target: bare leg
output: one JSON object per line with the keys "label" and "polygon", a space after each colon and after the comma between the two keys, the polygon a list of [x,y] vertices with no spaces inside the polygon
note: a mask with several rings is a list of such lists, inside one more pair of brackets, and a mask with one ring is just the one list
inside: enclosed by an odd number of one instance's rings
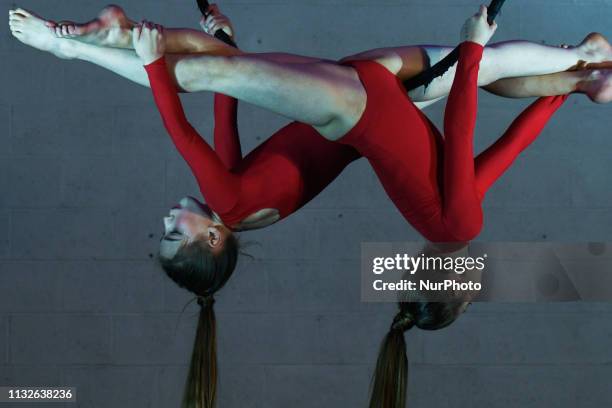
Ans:
{"label": "bare leg", "polygon": [[[255,55],[224,57],[168,55],[167,60],[178,87],[189,92],[197,90],[223,93],[265,108],[295,120],[313,125],[325,136],[335,140],[343,135],[356,123],[365,107],[365,93],[357,75],[352,68],[322,62],[308,63],[282,63],[265,59]],[[86,61],[110,70],[117,74],[142,85],[149,86],[148,78],[140,60],[133,51],[114,48],[105,48],[64,39],[56,39],[57,42],[63,43],[64,55]]]}
{"label": "bare leg", "polygon": [[612,101],[612,69],[606,69],[598,70],[596,69],[585,70],[566,72],[539,76],[511,78],[499,80],[485,87],[487,91],[500,96],[512,98],[521,98],[543,96],[563,95],[573,93],[581,93],[585,94],[593,101],[597,103],[606,103]]}
{"label": "bare leg", "polygon": [[[60,38],[71,39],[90,44],[106,47],[132,49],[132,30],[136,23],[130,19],[120,7],[113,5],[103,9],[98,17],[86,23],[77,23],[66,21],[57,23],[49,22],[50,29]],[[203,32],[191,29],[181,28],[167,28],[165,32],[166,48],[167,53],[187,54],[192,53],[205,53],[215,55],[236,55],[242,52]]]}
{"label": "bare leg", "polygon": [[[524,41],[512,41],[494,44],[486,47],[481,64],[479,79],[479,86],[485,86],[504,78],[535,76],[555,73],[565,71],[577,65],[582,61],[589,62],[600,62],[606,59],[612,59],[612,49],[607,41],[601,35],[593,33],[589,35],[579,46],[568,48],[553,47]],[[423,87],[410,92],[410,97],[417,101],[427,100],[446,95],[451,87],[455,72],[456,65],[440,78],[435,79],[427,89]],[[431,47],[425,47],[432,64],[436,63],[450,52],[451,48]]]}
{"label": "bare leg", "polygon": [[[125,49],[100,47],[84,43],[81,43],[70,40],[58,40],[66,43],[65,48],[69,48],[71,57],[77,59],[88,62],[106,69],[135,83],[148,87],[150,86],[147,74],[140,60],[134,51]],[[174,66],[174,58],[168,58],[168,62],[169,66]],[[180,78],[175,78],[177,86],[182,89]]]}
{"label": "bare leg", "polygon": [[[70,39],[89,44],[105,47],[133,49],[132,40],[132,30],[136,23],[128,18],[123,9],[115,5],[111,5],[104,8],[96,19],[81,24],[67,21],[55,23],[50,21],[48,24],[58,38]],[[164,33],[166,53],[184,54],[231,55],[240,55],[244,53],[203,32],[184,28],[165,28]],[[261,53],[261,57],[271,61],[286,63],[308,63],[325,61],[323,59],[308,57],[285,53]]]}
{"label": "bare leg", "polygon": [[[612,47],[604,37],[599,34],[594,33],[587,36],[581,44],[575,47],[560,48],[524,41],[511,41],[492,44],[486,47],[480,66],[479,77],[479,85],[484,86],[503,78],[542,75],[565,71],[577,65],[582,61],[589,63],[607,60],[612,60]],[[426,45],[376,49],[368,51],[342,59],[353,60],[360,59],[375,60],[385,66],[402,80],[410,78],[438,62],[450,53],[454,47]],[[452,85],[455,74],[456,64],[441,77],[435,79],[427,88],[421,87],[410,92],[411,98],[415,101],[425,101],[435,99],[448,94]]]}
{"label": "bare leg", "polygon": [[484,87],[484,89],[493,94],[500,96],[511,98],[525,98],[537,96],[550,96],[574,93],[578,91],[578,84],[590,73],[586,71],[574,71],[538,76],[510,78],[499,80]]}
{"label": "bare leg", "polygon": [[[329,63],[282,63],[283,55],[276,55],[270,60],[258,55],[248,55],[229,57],[170,55],[166,57],[178,87],[188,92],[199,91],[210,91],[223,93],[271,110],[295,120],[311,124],[333,138],[335,134],[334,130],[338,125],[337,120],[340,116],[342,124],[347,120],[346,129],[340,131],[336,138],[345,133],[358,120],[365,105],[365,95],[361,84],[353,69]],[[58,41],[71,43],[70,55],[76,58],[100,66],[141,85],[149,86],[148,78],[140,60],[133,51],[128,50],[98,47],[88,44],[59,39]],[[327,126],[333,122],[330,130]]]}
{"label": "bare leg", "polygon": [[189,92],[204,90],[222,93],[267,109],[298,121],[313,125],[321,134],[331,140],[336,140],[345,134],[356,124],[365,108],[366,94],[355,70],[351,67],[325,62],[303,63],[288,63],[271,60],[256,54],[227,57],[207,56],[185,56],[177,61],[174,70],[176,78],[180,78],[181,86]]}
{"label": "bare leg", "polygon": [[[345,134],[358,120],[365,107],[365,92],[353,68],[325,62],[301,63],[278,62],[278,55],[274,61],[263,56],[249,55],[226,57],[214,57],[206,55],[192,56],[175,55],[169,58],[169,64],[178,86],[187,91],[212,91],[227,94],[299,121],[313,125],[326,137],[335,140]],[[45,21],[25,11],[17,11],[11,18],[11,30],[19,40],[36,48],[52,52],[64,58],[78,58],[103,67],[140,84],[148,85],[148,80],[140,61],[132,51],[113,48],[104,48],[84,43],[58,38],[45,28]],[[555,47],[556,51],[569,51]]]}
{"label": "bare leg", "polygon": [[[326,62],[301,63],[283,63],[252,55],[232,56],[178,55],[167,55],[168,66],[179,88],[188,91],[209,91],[223,93],[262,107],[295,120],[313,125],[325,136],[334,140],[345,134],[357,121],[365,108],[365,92],[354,69]],[[52,53],[63,58],[79,59],[100,66],[141,85],[149,86],[148,77],[140,60],[132,50],[102,47],[67,39],[58,38],[45,28],[44,21],[36,15],[19,15],[11,28],[15,37],[26,44]],[[284,54],[276,54],[273,59],[282,60]]]}
{"label": "bare leg", "polygon": [[[46,29],[45,20],[25,10],[17,9],[11,16],[11,29],[14,36],[25,44],[44,51],[48,51],[63,58],[83,60],[98,65],[132,81],[145,86],[149,86],[148,78],[140,60],[133,51],[125,49],[101,47],[68,39],[58,38],[50,31]],[[236,65],[231,58],[222,58],[218,60],[200,55],[176,55],[167,57],[169,64],[175,75],[177,85],[184,90],[195,91],[194,83],[203,87],[196,90],[215,90],[206,88],[213,78],[206,76],[214,72],[213,68],[222,68],[226,65]],[[275,53],[251,56],[252,61],[267,61],[274,67],[281,67],[285,65],[298,65],[311,68],[319,64],[322,60],[288,54]],[[324,65],[323,72],[346,72],[347,70],[330,63]],[[304,77],[313,76],[305,72]],[[220,72],[219,77],[228,75]],[[317,99],[314,95],[309,99]]]}
{"label": "bare leg", "polygon": [[[481,65],[479,80],[479,86],[485,86],[502,78],[531,76],[563,71],[575,65],[580,61],[597,62],[607,58],[612,58],[612,47],[600,34],[590,34],[579,46],[562,48],[541,45],[524,41],[513,41],[494,44],[486,48]],[[122,9],[116,6],[109,6],[102,11],[98,18],[88,23],[57,26],[55,31],[60,36],[68,36],[87,43],[116,47],[131,48],[131,29],[134,23],[127,17]],[[424,46],[422,47],[403,47],[372,50],[344,59],[375,59],[397,74],[402,79],[406,79],[420,72],[430,64],[435,64],[452,50],[452,47]],[[212,55],[235,55],[241,52],[200,31],[184,29],[168,29],[166,33],[167,47],[177,52],[194,53],[204,53]],[[426,89],[422,87],[412,92],[411,96],[415,102],[436,100],[447,95],[454,79],[454,66],[442,77],[437,79]],[[288,63],[316,62],[316,59],[287,54],[266,54],[261,57],[273,61]]]}
{"label": "bare leg", "polygon": [[[580,61],[591,62],[598,62],[612,58],[612,48],[605,38],[599,34],[592,33],[579,46],[562,48],[554,47],[523,41],[512,41],[493,44],[487,48],[482,59],[478,85],[484,86],[502,78],[538,75],[564,71],[575,65]],[[98,18],[84,24],[72,24],[55,28],[59,36],[69,36],[75,39],[97,45],[124,48],[132,48],[131,30],[134,24],[119,6],[109,6],[102,10]],[[390,48],[367,51],[349,59],[361,58],[376,59],[386,65],[403,80],[415,75],[427,67],[428,63],[434,64],[447,55],[452,47],[424,46]],[[203,32],[186,29],[166,29],[166,52],[183,54],[194,53],[205,53],[215,55],[235,55],[241,53]],[[454,75],[454,67],[444,76],[434,81],[427,89],[421,88],[412,92],[411,97],[416,101],[433,100],[448,94]]]}

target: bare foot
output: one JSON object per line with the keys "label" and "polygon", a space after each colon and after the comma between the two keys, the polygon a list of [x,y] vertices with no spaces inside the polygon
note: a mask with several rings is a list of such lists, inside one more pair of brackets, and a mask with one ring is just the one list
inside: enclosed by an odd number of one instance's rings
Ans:
{"label": "bare foot", "polygon": [[62,40],[55,37],[49,30],[49,25],[55,24],[51,21],[45,20],[31,12],[21,8],[9,11],[9,24],[12,35],[21,42],[27,45],[40,50],[50,52],[59,57],[67,59],[74,58],[70,53],[70,48],[66,42],[68,40]]}
{"label": "bare foot", "polygon": [[66,38],[101,46],[127,48],[131,47],[131,31],[133,24],[127,17],[124,12],[120,7],[111,5],[103,9],[97,18],[86,23],[81,24],[68,21],[59,22],[48,28],[59,38]]}
{"label": "bare foot", "polygon": [[582,59],[588,63],[595,63],[612,60],[612,46],[602,34],[598,33],[591,33],[576,47],[582,55],[581,59]]}
{"label": "bare foot", "polygon": [[579,89],[583,92],[594,102],[603,104],[604,103],[608,103],[612,101],[612,69],[604,69],[600,70],[590,70],[587,79],[579,83]]}

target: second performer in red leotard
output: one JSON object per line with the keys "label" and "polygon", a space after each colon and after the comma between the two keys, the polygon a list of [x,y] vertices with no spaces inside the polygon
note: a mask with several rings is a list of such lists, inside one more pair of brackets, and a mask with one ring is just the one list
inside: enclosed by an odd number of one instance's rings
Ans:
{"label": "second performer in red leotard", "polygon": [[372,61],[359,61],[347,63],[356,69],[367,93],[366,109],[355,127],[339,141],[355,148],[368,159],[390,198],[408,222],[426,238],[434,242],[464,242],[472,239],[481,231],[483,217],[481,202],[486,191],[514,160],[522,150],[537,137],[551,116],[566,100],[566,96],[541,98],[518,117],[505,135],[475,160],[473,153],[473,134],[476,120],[479,64],[483,50],[481,45],[471,42],[463,42],[460,48],[460,56],[454,82],[449,97],[444,118],[445,138],[434,125],[408,98],[399,79],[380,64]]}

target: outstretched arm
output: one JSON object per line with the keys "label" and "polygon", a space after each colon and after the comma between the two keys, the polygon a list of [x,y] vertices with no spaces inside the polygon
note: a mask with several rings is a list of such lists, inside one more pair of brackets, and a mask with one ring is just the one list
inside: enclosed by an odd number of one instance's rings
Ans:
{"label": "outstretched arm", "polygon": [[480,230],[482,223],[482,211],[475,186],[475,175],[473,153],[473,134],[475,129],[477,106],[477,81],[479,62],[482,55],[482,46],[473,42],[466,41],[460,45],[460,55],[455,79],[449,96],[444,119],[444,142],[442,196],[442,215],[443,223],[450,235],[458,241],[468,241],[474,238]]}
{"label": "outstretched arm", "polygon": [[515,119],[507,131],[491,146],[476,157],[475,161],[476,183],[478,193],[481,201],[487,191],[496,181],[512,164],[515,160],[540,134],[552,116],[563,104],[567,99],[569,95],[542,97],[532,104]]}
{"label": "outstretched arm", "polygon": [[238,101],[234,98],[221,94],[215,94],[214,107],[215,124],[214,125],[214,144],[216,153],[227,169],[231,171],[235,169],[240,163],[242,159],[241,147],[239,133],[237,125],[237,109]]}
{"label": "outstretched arm", "polygon": [[[238,101],[234,98],[221,94],[215,94],[214,105],[214,141],[215,151],[228,170],[232,171],[239,165],[242,160],[242,156],[240,140],[237,122],[237,117]],[[213,4],[209,8],[209,12],[207,16],[202,18],[201,25],[205,32],[212,36],[219,30],[223,30],[235,44],[236,42],[233,27],[229,18],[222,14],[217,6]]]}
{"label": "outstretched arm", "polygon": [[162,117],[165,126],[175,145],[190,167],[198,182],[202,194],[211,207],[218,212],[226,211],[232,208],[237,199],[239,188],[239,180],[237,176],[230,173],[223,163],[211,148],[201,137],[187,120],[175,87],[170,78],[161,46],[159,28],[154,28],[149,24],[144,28],[135,30],[135,47],[145,66],[156,103]]}
{"label": "outstretched arm", "polygon": [[447,233],[457,241],[469,241],[478,234],[482,226],[482,210],[476,189],[473,153],[473,137],[476,121],[479,65],[483,54],[483,48],[495,31],[497,25],[488,26],[486,7],[482,6],[478,14],[468,20],[462,30],[463,43],[461,44],[456,76],[454,80],[447,104],[444,121],[445,138],[444,143],[441,218]]}

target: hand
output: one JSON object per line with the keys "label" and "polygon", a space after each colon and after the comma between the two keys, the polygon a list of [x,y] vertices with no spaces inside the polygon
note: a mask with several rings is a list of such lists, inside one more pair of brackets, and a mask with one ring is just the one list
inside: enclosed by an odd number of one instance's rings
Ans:
{"label": "hand", "polygon": [[461,33],[461,41],[469,41],[477,43],[483,46],[485,46],[492,37],[497,29],[497,25],[494,21],[493,25],[489,25],[487,20],[488,16],[488,11],[486,6],[482,5],[478,13],[467,19],[462,28]]}
{"label": "hand", "polygon": [[133,47],[143,63],[143,65],[147,65],[157,60],[163,56],[165,52],[165,43],[163,35],[163,27],[159,25],[143,20],[143,22],[135,26],[132,32]]}
{"label": "hand", "polygon": [[220,29],[230,36],[230,37],[235,43],[235,32],[232,24],[229,18],[221,13],[217,5],[215,4],[211,4],[208,10],[208,14],[200,19],[200,24],[203,30],[208,34],[212,36]]}

